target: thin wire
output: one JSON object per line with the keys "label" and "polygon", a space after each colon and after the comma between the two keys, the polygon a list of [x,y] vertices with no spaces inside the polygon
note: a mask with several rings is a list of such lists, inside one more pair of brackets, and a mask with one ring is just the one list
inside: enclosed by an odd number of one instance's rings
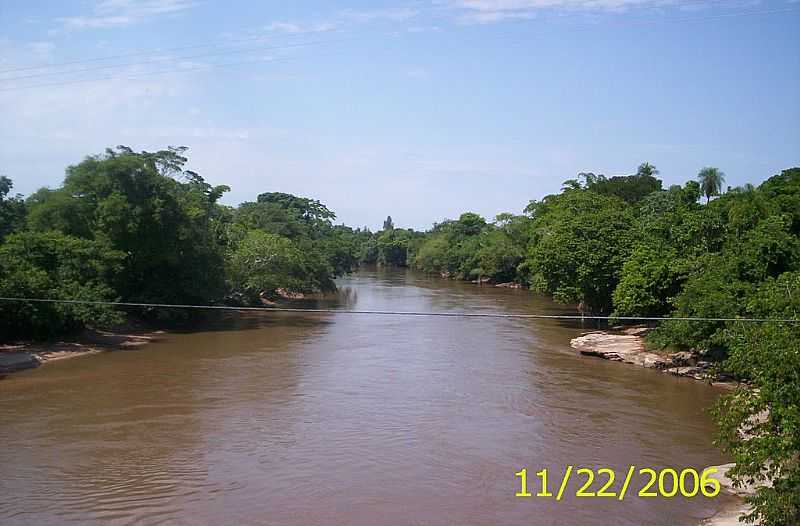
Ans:
{"label": "thin wire", "polygon": [[214,305],[199,305],[123,302],[83,300],[68,300],[45,298],[0,297],[0,301],[99,305],[133,307],[176,308],[215,310],[277,312],[302,313],[324,313],[370,315],[413,316],[446,317],[504,318],[523,319],[558,319],[575,320],[584,319],[630,321],[692,321],[715,322],[754,322],[799,323],[800,319],[756,318],[672,317],[655,317],[576,315],[519,314],[509,313],[453,312],[386,311],[382,310],[366,310],[315,308],[253,307],[245,307]]}

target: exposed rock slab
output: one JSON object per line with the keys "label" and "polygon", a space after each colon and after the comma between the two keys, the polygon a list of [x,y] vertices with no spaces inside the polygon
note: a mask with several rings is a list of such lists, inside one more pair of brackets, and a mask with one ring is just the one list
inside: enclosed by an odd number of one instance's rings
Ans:
{"label": "exposed rock slab", "polygon": [[514,282],[509,282],[505,283],[499,283],[494,285],[495,287],[502,288],[509,288],[518,289],[523,288],[522,284]]}
{"label": "exposed rock slab", "polygon": [[725,387],[731,387],[736,384],[728,382],[714,370],[713,364],[703,360],[700,353],[685,351],[668,354],[660,354],[646,350],[643,337],[650,329],[645,327],[632,327],[613,332],[601,331],[590,332],[571,340],[571,346],[577,350],[583,355],[600,357],[604,359],[632,364],[648,368],[653,368],[669,374],[705,381],[713,381],[714,385]]}
{"label": "exposed rock slab", "polygon": [[666,356],[646,351],[641,336],[630,334],[612,334],[600,331],[595,331],[571,340],[571,346],[579,351],[582,355],[595,356],[609,360],[628,363],[650,368],[664,369],[672,364]]}
{"label": "exposed rock slab", "polygon": [[30,368],[38,367],[41,362],[34,353],[23,351],[10,351],[8,352],[0,352],[0,373],[7,373]]}

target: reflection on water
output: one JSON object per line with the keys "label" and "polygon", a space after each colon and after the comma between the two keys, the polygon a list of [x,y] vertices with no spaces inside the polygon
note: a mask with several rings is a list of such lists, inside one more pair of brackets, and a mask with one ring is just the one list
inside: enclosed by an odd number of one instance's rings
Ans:
{"label": "reflection on water", "polygon": [[[175,333],[143,349],[69,360],[11,376],[0,383],[0,524],[118,523],[241,524],[694,524],[717,508],[709,499],[563,499],[515,499],[518,469],[563,471],[565,464],[626,470],[628,465],[660,467],[704,466],[725,461],[710,445],[713,428],[706,412],[718,393],[704,384],[576,355],[568,342],[581,328],[546,320],[404,317],[333,314],[250,313],[223,316],[189,333]],[[529,313],[563,313],[563,307],[528,292],[450,282],[398,271],[365,271],[341,281],[338,295],[306,304],[368,310],[437,311],[476,310]]]}

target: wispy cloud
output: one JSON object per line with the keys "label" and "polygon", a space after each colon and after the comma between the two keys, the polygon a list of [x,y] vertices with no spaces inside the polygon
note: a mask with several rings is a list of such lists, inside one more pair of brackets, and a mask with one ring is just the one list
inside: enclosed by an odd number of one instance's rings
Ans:
{"label": "wispy cloud", "polygon": [[76,30],[98,28],[109,28],[136,24],[159,16],[177,13],[191,8],[195,3],[191,0],[97,0],[89,14],[59,18],[58,22],[64,30]]}
{"label": "wispy cloud", "polygon": [[623,11],[636,8],[668,7],[677,5],[677,0],[449,0],[448,5],[460,12],[459,21],[470,23],[488,23],[518,19],[530,19],[536,17],[539,12],[546,11],[598,12],[607,11]]}
{"label": "wispy cloud", "polygon": [[330,16],[327,20],[314,22],[278,21],[272,22],[264,28],[268,31],[289,34],[306,34],[327,32],[346,28],[353,25],[383,22],[404,22],[416,17],[421,13],[417,9],[402,7],[391,8],[361,9],[348,9],[342,10]]}
{"label": "wispy cloud", "polygon": [[307,34],[328,32],[336,29],[338,25],[334,22],[324,22],[305,24],[290,22],[273,22],[264,28],[269,31],[291,34]]}
{"label": "wispy cloud", "polygon": [[370,22],[379,20],[394,21],[404,21],[415,17],[419,14],[419,10],[413,8],[399,7],[397,8],[384,8],[357,10],[353,9],[345,10],[341,12],[341,17],[350,20],[358,22]]}

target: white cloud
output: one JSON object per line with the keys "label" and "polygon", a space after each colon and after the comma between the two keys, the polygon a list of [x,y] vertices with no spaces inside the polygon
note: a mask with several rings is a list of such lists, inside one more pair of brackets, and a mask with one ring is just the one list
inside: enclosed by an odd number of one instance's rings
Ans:
{"label": "white cloud", "polygon": [[98,28],[108,28],[135,24],[158,16],[177,13],[191,8],[195,3],[191,0],[99,0],[94,5],[91,14],[59,18],[58,21],[64,30],[76,30]]}

